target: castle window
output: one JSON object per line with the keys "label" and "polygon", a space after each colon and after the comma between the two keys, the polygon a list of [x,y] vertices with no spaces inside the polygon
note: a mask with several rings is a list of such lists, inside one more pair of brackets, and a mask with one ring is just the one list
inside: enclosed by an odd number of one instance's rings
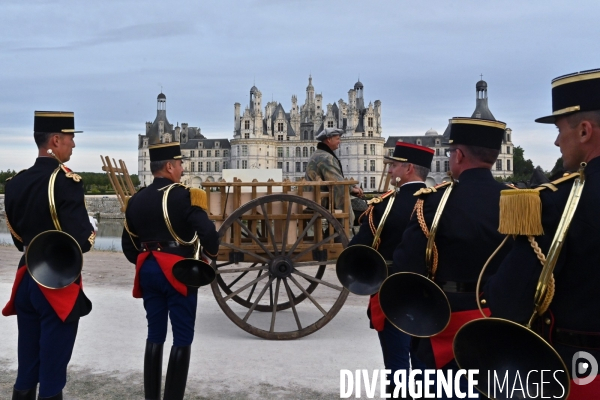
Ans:
{"label": "castle window", "polygon": [[279,169],[283,169],[283,162],[277,162],[277,168]]}
{"label": "castle window", "polygon": [[315,147],[310,147],[310,153],[311,157],[312,155],[315,151]]}
{"label": "castle window", "polygon": [[307,167],[307,162],[303,162],[302,164],[303,170],[302,168],[302,172],[305,172]]}
{"label": "castle window", "polygon": [[240,169],[240,160],[237,160],[237,169]]}
{"label": "castle window", "polygon": [[223,163],[223,169],[228,169],[228,163],[229,162],[225,161]]}
{"label": "castle window", "polygon": [[203,162],[198,162],[198,172],[203,172]]}
{"label": "castle window", "polygon": [[202,142],[198,142],[198,148],[203,148],[203,143]]}
{"label": "castle window", "polygon": [[440,154],[440,150],[438,147],[436,150],[436,156],[439,156]]}
{"label": "castle window", "polygon": [[373,127],[373,117],[369,117],[368,120],[368,127]]}
{"label": "castle window", "polygon": [[249,146],[245,145],[240,146],[242,147],[242,156],[248,156],[248,147]]}
{"label": "castle window", "polygon": [[[296,157],[299,157],[297,158],[301,157],[301,151],[300,147],[296,147],[296,149],[295,153]],[[299,172],[298,170],[297,172]]]}
{"label": "castle window", "polygon": [[296,162],[296,172],[301,172],[301,164],[300,162]]}
{"label": "castle window", "polygon": [[225,157],[229,157],[229,150],[224,149],[226,150],[223,151],[223,156]]}
{"label": "castle window", "polygon": [[371,144],[370,147],[370,153],[371,155],[375,155],[375,144]]}
{"label": "castle window", "polygon": [[368,137],[373,137],[373,132],[371,131],[368,132]]}
{"label": "castle window", "polygon": [[376,179],[375,177],[370,177],[370,187],[371,189],[375,189]]}
{"label": "castle window", "polygon": [[305,130],[303,134],[303,140],[308,140],[308,131]]}
{"label": "castle window", "polygon": [[436,161],[435,164],[436,162],[436,167],[435,172],[440,172],[440,161]]}
{"label": "castle window", "polygon": [[447,160],[445,161],[444,162],[444,172],[448,172],[450,170],[449,165],[449,161]]}
{"label": "castle window", "polygon": [[507,162],[507,171],[510,171],[511,169],[511,160],[506,160]]}
{"label": "castle window", "polygon": [[206,172],[211,172],[211,164],[212,163],[208,162],[206,164]]}
{"label": "castle window", "polygon": [[288,147],[286,147],[286,157],[290,157],[290,148]]}
{"label": "castle window", "polygon": [[367,170],[368,161],[366,160],[364,160],[364,171],[368,171]]}
{"label": "castle window", "polygon": [[421,141],[419,138],[416,142],[417,145],[421,145]]}
{"label": "castle window", "polygon": [[207,157],[211,157],[211,150],[207,150],[206,155]]}
{"label": "castle window", "polygon": [[283,148],[281,147],[277,147],[277,157],[283,157]]}
{"label": "castle window", "polygon": [[277,140],[279,141],[283,141],[283,135],[281,134],[279,135],[277,135]]}
{"label": "castle window", "polygon": [[364,144],[363,147],[363,154],[366,155],[367,155],[367,144]]}
{"label": "castle window", "polygon": [[201,150],[198,151],[198,155],[201,159],[203,156],[203,151]]}
{"label": "castle window", "polygon": [[220,143],[217,141],[214,143],[215,147],[215,148],[219,148],[220,147]]}
{"label": "castle window", "polygon": [[286,162],[286,172],[290,173],[288,172],[290,172],[289,166],[289,162]]}
{"label": "castle window", "polygon": [[510,154],[511,152],[510,146],[507,146],[506,149],[507,154]]}
{"label": "castle window", "polygon": [[496,170],[498,171],[502,171],[502,159],[498,159],[496,162]]}
{"label": "castle window", "polygon": [[364,177],[363,180],[363,186],[366,190],[367,186],[367,177]]}
{"label": "castle window", "polygon": [[215,150],[215,157],[220,157],[220,150]]}
{"label": "castle window", "polygon": [[245,121],[244,122],[244,128],[246,129],[250,129],[250,122],[251,121],[247,120]]}
{"label": "castle window", "polygon": [[327,127],[329,128],[333,128],[334,124],[334,122],[332,121],[328,121],[327,123]]}
{"label": "castle window", "polygon": [[311,130],[310,135],[310,139],[313,140],[314,140],[314,131]]}
{"label": "castle window", "polygon": [[304,157],[308,157],[308,149],[307,147],[303,147],[302,152],[302,156]]}
{"label": "castle window", "polygon": [[[373,172],[375,171],[375,160],[370,160],[370,171]],[[374,179],[373,177],[372,179]]]}
{"label": "castle window", "polygon": [[242,160],[242,169],[247,169],[248,167],[248,161],[246,160]]}
{"label": "castle window", "polygon": [[283,132],[284,130],[284,123],[280,122],[277,125],[277,131],[279,132]]}
{"label": "castle window", "polygon": [[190,152],[190,157],[195,157],[195,151],[193,150],[191,151]]}
{"label": "castle window", "polygon": [[220,164],[217,160],[215,163],[215,172],[219,172],[219,164]]}
{"label": "castle window", "polygon": [[250,138],[250,134],[249,133],[245,133],[244,136],[245,139],[249,139]]}
{"label": "castle window", "polygon": [[191,166],[190,169],[191,172],[195,172],[195,163],[193,162],[191,162],[190,165]]}

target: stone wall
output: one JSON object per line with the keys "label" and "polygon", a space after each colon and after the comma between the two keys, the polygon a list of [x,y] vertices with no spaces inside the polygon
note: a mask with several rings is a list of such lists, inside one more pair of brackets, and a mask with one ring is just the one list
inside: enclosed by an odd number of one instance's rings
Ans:
{"label": "stone wall", "polygon": [[[95,195],[85,196],[86,206],[89,214],[91,214],[98,219],[120,219],[124,218],[124,213],[121,212],[121,205],[116,195],[109,196]],[[5,209],[4,204],[4,195],[0,193],[0,213],[3,214]]]}

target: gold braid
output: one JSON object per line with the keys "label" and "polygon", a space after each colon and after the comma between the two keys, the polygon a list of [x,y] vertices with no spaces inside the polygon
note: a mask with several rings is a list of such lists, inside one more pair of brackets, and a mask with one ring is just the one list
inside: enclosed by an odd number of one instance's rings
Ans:
{"label": "gold braid", "polygon": [[12,236],[16,238],[19,242],[23,243],[23,241],[21,237],[16,233],[9,222],[7,214],[5,212],[6,219],[6,223],[9,230]]}
{"label": "gold braid", "polygon": [[[552,300],[555,293],[555,280],[553,274],[548,282],[547,291],[543,302],[540,307],[539,314],[540,315],[546,312]],[[546,258],[538,244],[533,236],[528,236],[528,240],[542,266],[545,266]]]}
{"label": "gold braid", "polygon": [[[377,231],[377,227],[375,225],[373,220],[373,216],[374,212],[373,211],[374,207],[371,207],[371,211],[369,214],[369,225],[373,236],[375,236]],[[374,245],[373,249],[377,250],[381,242],[381,238],[379,237]]]}
{"label": "gold braid", "polygon": [[[423,212],[424,199],[419,199],[416,203],[413,212],[416,210],[418,222],[422,230],[426,237],[429,237],[429,230],[426,223]],[[437,269],[438,263],[438,254],[437,247],[434,242],[433,253],[433,262],[432,269],[430,272],[432,280],[435,275]]]}

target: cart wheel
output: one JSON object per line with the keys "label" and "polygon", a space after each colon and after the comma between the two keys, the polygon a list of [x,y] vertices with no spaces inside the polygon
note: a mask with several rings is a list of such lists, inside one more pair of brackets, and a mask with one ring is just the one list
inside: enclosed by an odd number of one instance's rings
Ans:
{"label": "cart wheel", "polygon": [[214,262],[218,278],[210,285],[220,307],[233,322],[245,331],[263,338],[275,340],[296,339],[313,333],[329,322],[341,308],[349,292],[340,285],[335,273],[335,259],[329,259],[327,249],[333,247],[347,247],[348,240],[342,226],[329,211],[312,201],[296,195],[276,194],[258,198],[247,203],[238,209],[225,220],[219,231],[222,248],[230,249],[229,262]]}

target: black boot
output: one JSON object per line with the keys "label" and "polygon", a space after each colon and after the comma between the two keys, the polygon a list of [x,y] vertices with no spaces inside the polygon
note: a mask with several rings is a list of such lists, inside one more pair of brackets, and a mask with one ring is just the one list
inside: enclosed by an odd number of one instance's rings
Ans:
{"label": "black boot", "polygon": [[144,362],[144,392],[146,400],[160,400],[161,390],[162,367],[163,351],[163,344],[154,343],[147,340],[146,344]]}
{"label": "black boot", "polygon": [[38,397],[38,400],[63,400],[63,398],[62,389],[60,392],[53,396],[49,397]]}
{"label": "black boot", "polygon": [[16,390],[13,386],[13,391],[12,400],[36,400],[37,385],[32,388],[27,390]]}
{"label": "black boot", "polygon": [[165,385],[164,400],[182,400],[184,396],[187,379],[191,350],[191,346],[180,347],[172,346],[170,356],[166,378]]}

